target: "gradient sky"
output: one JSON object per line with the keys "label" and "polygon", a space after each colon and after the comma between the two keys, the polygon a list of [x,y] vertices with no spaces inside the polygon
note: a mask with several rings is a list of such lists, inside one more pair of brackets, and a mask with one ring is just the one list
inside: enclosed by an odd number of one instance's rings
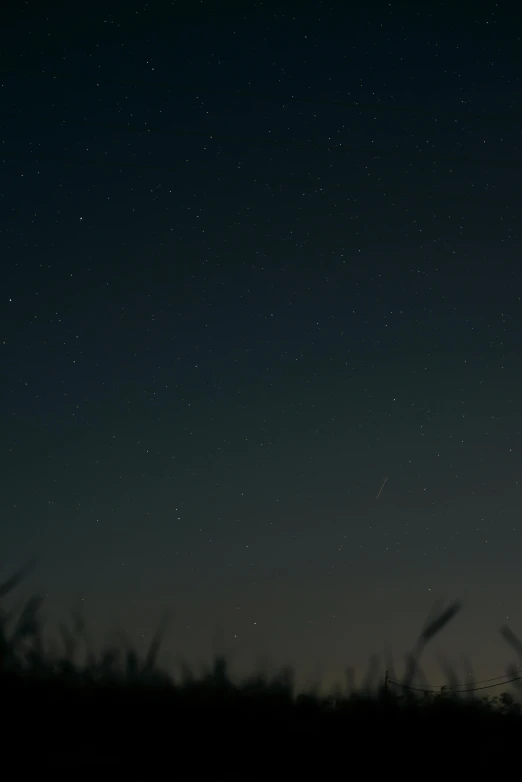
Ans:
{"label": "gradient sky", "polygon": [[333,680],[350,664],[362,673],[371,653],[408,651],[436,599],[463,599],[464,611],[434,645],[458,664],[469,654],[480,677],[501,675],[513,655],[497,634],[506,620],[521,635],[521,483],[522,325],[520,36],[507,7],[485,2],[478,10],[439,3],[328,4],[319,2],[113,3],[81,7],[66,2],[28,4],[6,14],[1,61],[0,358],[0,575],[6,576],[35,555],[40,562],[27,587],[44,589],[50,620],[80,599],[94,634],[123,627],[139,645],[146,642],[166,609],[171,613],[164,660],[201,660],[224,650],[239,667],[263,659],[296,665],[303,675]]}

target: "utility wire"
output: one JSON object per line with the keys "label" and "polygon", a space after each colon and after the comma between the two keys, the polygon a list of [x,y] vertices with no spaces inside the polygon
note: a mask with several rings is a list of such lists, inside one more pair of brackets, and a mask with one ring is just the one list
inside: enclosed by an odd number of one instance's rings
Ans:
{"label": "utility wire", "polygon": [[[492,677],[484,680],[480,680],[472,683],[476,685],[479,684],[483,684],[503,679],[511,675],[512,674],[504,674],[496,677]],[[465,682],[461,685],[455,685],[455,687],[466,686]],[[454,687],[450,688],[454,690]]]}
{"label": "utility wire", "polygon": [[[480,685],[495,681],[506,678],[511,675],[507,673],[496,677],[491,677],[487,679],[471,682],[469,683],[475,685]],[[467,683],[458,684],[450,687],[447,685],[434,685],[440,687],[446,687],[451,690],[454,690],[459,687],[463,687],[467,686]],[[427,688],[426,691],[431,691],[431,688]]]}
{"label": "utility wire", "polygon": [[[522,679],[522,674],[506,681],[468,689],[462,690],[448,689],[448,692],[457,693],[468,693],[500,686],[501,685],[508,684]],[[414,687],[392,680],[388,680],[388,684],[393,684],[408,690],[427,693],[439,694],[445,690],[441,689],[427,689]]]}

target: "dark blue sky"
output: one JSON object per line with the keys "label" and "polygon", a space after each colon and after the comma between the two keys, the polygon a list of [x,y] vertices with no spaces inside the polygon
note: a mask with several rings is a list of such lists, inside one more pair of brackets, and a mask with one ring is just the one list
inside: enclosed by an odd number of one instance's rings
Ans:
{"label": "dark blue sky", "polygon": [[62,614],[79,594],[95,635],[123,625],[139,644],[148,638],[165,608],[173,613],[165,649],[166,660],[205,658],[220,649],[245,666],[263,656],[339,679],[348,663],[361,672],[371,653],[408,650],[436,598],[463,598],[466,611],[440,642],[456,662],[469,653],[481,676],[501,674],[510,658],[496,631],[507,620],[517,633],[522,535],[519,524],[522,283],[520,224],[521,109],[520,92],[521,44],[514,18],[491,2],[470,13],[447,4],[373,3],[354,9],[320,3],[109,3],[79,10],[68,3],[26,5],[8,13],[1,63],[1,466],[0,566],[5,576],[35,554],[40,564],[30,585],[45,589],[50,616]]}

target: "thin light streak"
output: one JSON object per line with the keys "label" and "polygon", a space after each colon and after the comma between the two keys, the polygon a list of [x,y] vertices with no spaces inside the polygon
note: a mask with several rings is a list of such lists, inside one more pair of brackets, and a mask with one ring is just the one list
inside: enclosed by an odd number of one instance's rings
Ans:
{"label": "thin light streak", "polygon": [[378,499],[383,490],[384,486],[386,483],[388,479],[388,476],[386,476],[382,485],[376,497],[376,501]]}

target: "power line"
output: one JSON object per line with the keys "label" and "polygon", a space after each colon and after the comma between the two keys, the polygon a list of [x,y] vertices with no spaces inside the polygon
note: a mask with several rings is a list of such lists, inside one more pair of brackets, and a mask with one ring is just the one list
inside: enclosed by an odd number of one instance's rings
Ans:
{"label": "power line", "polygon": [[[464,690],[448,689],[448,692],[457,693],[468,693],[509,684],[522,679],[522,674],[506,681],[468,689]],[[408,690],[426,693],[439,694],[444,691],[444,687],[437,689],[429,689],[414,687],[389,679],[388,683],[401,687]],[[493,677],[497,679],[501,677]]]}
{"label": "power line", "polygon": [[[480,680],[476,682],[473,683],[476,684],[484,684],[486,683],[503,679],[510,675],[511,674],[504,674],[496,677],[492,677],[484,680]],[[455,685],[455,687],[465,686],[467,685],[463,684],[461,685]],[[450,688],[453,689],[455,688]]]}
{"label": "power line", "polygon": [[[473,684],[475,685],[479,685],[503,679],[511,675],[511,674],[506,673],[499,676],[493,677],[488,678],[484,680],[474,681]],[[453,687],[448,688],[450,689],[454,689],[458,687],[462,687],[467,686],[464,682],[463,684],[458,684]],[[447,687],[447,685],[434,685],[440,687]]]}

